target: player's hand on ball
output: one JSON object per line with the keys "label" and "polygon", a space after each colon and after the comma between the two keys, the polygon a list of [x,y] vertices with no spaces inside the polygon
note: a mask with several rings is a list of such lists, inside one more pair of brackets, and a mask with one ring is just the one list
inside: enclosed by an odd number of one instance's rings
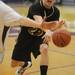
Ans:
{"label": "player's hand on ball", "polygon": [[58,25],[57,29],[62,28],[62,27],[65,23],[65,21],[63,20],[59,20],[57,23],[57,27]]}
{"label": "player's hand on ball", "polygon": [[48,29],[53,30],[55,26],[57,23],[56,21],[48,22],[44,22],[46,21],[42,22],[41,27],[43,29]]}

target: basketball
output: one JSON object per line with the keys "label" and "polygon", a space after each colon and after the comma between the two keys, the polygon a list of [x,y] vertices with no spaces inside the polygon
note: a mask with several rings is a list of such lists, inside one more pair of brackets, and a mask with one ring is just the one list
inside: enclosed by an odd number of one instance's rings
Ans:
{"label": "basketball", "polygon": [[68,30],[62,29],[61,30],[57,30],[53,32],[52,36],[52,40],[55,45],[59,47],[63,47],[67,46],[70,42],[71,40],[71,36],[70,32],[66,31]]}

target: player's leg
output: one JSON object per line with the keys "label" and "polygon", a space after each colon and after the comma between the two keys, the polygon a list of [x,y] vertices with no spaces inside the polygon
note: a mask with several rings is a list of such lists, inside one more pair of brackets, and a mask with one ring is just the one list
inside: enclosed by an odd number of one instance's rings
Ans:
{"label": "player's leg", "polygon": [[3,62],[4,54],[5,53],[1,51],[0,54],[0,64]]}
{"label": "player's leg", "polygon": [[[2,51],[0,52],[0,57],[1,59],[0,59],[0,63],[3,60],[3,57],[4,57],[4,41],[5,41],[6,35],[9,28],[10,27],[4,26],[4,28],[2,30],[0,30],[0,37],[1,37],[1,40],[0,43],[1,43],[0,46],[2,45],[2,47],[0,47],[0,48]],[[2,48],[2,49],[1,48]]]}
{"label": "player's leg", "polygon": [[4,26],[4,29],[3,27],[1,31],[0,29],[0,40],[1,38],[0,45],[0,51],[1,49],[0,54],[0,62],[2,62],[4,55],[4,43],[8,29],[10,28],[6,26]]}
{"label": "player's leg", "polygon": [[47,75],[48,65],[48,45],[46,44],[41,44],[40,47],[41,58],[40,61],[40,75]]}
{"label": "player's leg", "polygon": [[18,37],[17,42],[14,48],[12,55],[11,66],[13,67],[17,67],[16,75],[17,74],[18,75],[22,75],[25,70],[29,67],[31,66],[31,52],[29,46],[30,41],[29,43],[30,39],[27,37],[29,37],[25,30],[24,26],[22,29],[21,27],[21,31]]}
{"label": "player's leg", "polygon": [[23,65],[17,68],[16,73],[16,75],[23,75],[23,74],[26,70],[32,66],[32,65],[31,61],[25,61]]}
{"label": "player's leg", "polygon": [[4,26],[1,26],[0,29],[0,63],[2,63],[4,55],[4,47],[2,42],[2,38],[3,30]]}
{"label": "player's leg", "polygon": [[[48,45],[46,44],[42,44],[44,39],[43,39],[40,37],[35,37],[33,41],[32,47],[34,48],[31,49],[33,54],[36,59],[38,55],[41,54],[40,67],[40,75],[47,75],[48,63]],[[40,47],[40,45],[41,45],[41,46]]]}
{"label": "player's leg", "polygon": [[27,68],[31,67],[31,60],[30,53],[27,49],[27,51],[23,48],[20,46],[18,47],[17,45],[18,48],[15,47],[15,49],[13,51],[11,63],[11,66],[14,67],[12,68],[17,67],[16,74],[17,75],[22,75],[23,74],[26,69],[27,71]]}
{"label": "player's leg", "polygon": [[7,32],[9,28],[8,26],[4,26],[2,37],[2,40],[4,46],[4,44]]}

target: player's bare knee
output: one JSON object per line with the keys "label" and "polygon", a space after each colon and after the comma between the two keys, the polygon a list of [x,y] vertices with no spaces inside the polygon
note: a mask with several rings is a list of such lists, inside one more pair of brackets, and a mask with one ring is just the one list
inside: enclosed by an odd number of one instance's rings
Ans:
{"label": "player's bare knee", "polygon": [[12,62],[11,60],[11,67],[13,67],[13,68],[17,66],[18,66],[18,62],[17,62],[13,60]]}
{"label": "player's bare knee", "polygon": [[11,63],[11,67],[14,67],[12,68],[16,67],[16,64]]}
{"label": "player's bare knee", "polygon": [[42,44],[40,47],[40,53],[43,54],[47,54],[48,52],[48,45],[46,44]]}

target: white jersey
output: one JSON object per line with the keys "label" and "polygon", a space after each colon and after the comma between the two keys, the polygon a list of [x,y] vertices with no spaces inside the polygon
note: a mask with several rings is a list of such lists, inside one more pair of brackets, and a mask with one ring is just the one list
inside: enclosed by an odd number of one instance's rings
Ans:
{"label": "white jersey", "polygon": [[[14,22],[22,18],[22,16],[20,15],[14,10],[10,7],[0,0],[0,52],[4,51],[4,47],[2,43],[2,37],[3,29],[4,25],[12,25],[9,23]],[[0,59],[2,59],[1,55],[2,56],[1,54]],[[0,60],[0,62],[1,62],[1,61]]]}
{"label": "white jersey", "polygon": [[21,18],[23,16],[20,15],[10,7],[1,1],[0,2],[0,24],[4,25],[5,23],[5,25],[9,24],[9,23],[17,20]]}
{"label": "white jersey", "polygon": [[[22,18],[23,17],[10,7],[0,0],[0,38],[2,36],[2,32],[4,25],[9,25],[7,26],[11,25],[16,24],[15,21],[16,21]],[[14,24],[11,24],[12,23]]]}

